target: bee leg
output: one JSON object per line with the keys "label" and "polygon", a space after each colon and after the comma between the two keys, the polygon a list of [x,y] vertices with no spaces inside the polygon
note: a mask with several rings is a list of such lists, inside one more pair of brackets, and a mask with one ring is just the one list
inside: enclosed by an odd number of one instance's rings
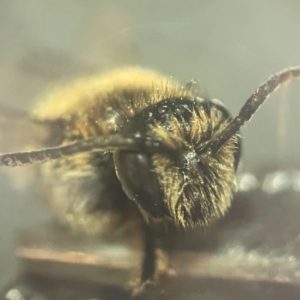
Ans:
{"label": "bee leg", "polygon": [[143,240],[144,251],[144,255],[141,268],[141,273],[139,278],[131,283],[132,287],[132,294],[133,296],[137,295],[146,290],[154,286],[155,286],[156,271],[157,267],[156,254],[156,248],[153,233],[151,228],[148,224],[144,223],[143,226],[144,242]]}
{"label": "bee leg", "polygon": [[161,277],[169,274],[169,262],[167,253],[161,248],[157,245],[156,241],[155,236],[152,229],[149,225],[145,223],[144,226],[144,255],[142,264],[141,275],[140,279],[138,284],[134,285],[133,290],[133,295],[136,295],[148,290],[150,290],[157,285]]}
{"label": "bee leg", "polygon": [[144,239],[144,257],[142,266],[141,281],[141,285],[143,285],[148,283],[153,284],[155,278],[156,266],[156,250],[153,233],[152,230],[148,224],[145,224]]}

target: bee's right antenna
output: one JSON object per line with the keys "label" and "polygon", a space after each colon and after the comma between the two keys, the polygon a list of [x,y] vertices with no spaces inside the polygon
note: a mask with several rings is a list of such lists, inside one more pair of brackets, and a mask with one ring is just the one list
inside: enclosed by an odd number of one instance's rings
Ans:
{"label": "bee's right antenna", "polygon": [[281,71],[275,74],[268,80],[259,87],[250,97],[243,106],[238,114],[221,133],[219,136],[218,136],[207,146],[206,151],[209,153],[214,153],[218,152],[227,141],[234,135],[238,132],[245,122],[249,121],[253,115],[272,93],[278,89],[282,85],[289,82],[294,79],[300,79],[300,66],[295,67],[289,68]]}
{"label": "bee's right antenna", "polygon": [[48,148],[32,151],[9,153],[0,154],[0,166],[9,166],[9,167],[30,165],[36,163],[42,163],[73,155],[79,153],[81,153],[93,150],[104,151],[109,151],[121,145],[125,148],[134,147],[134,143],[132,139],[122,139],[118,136],[115,135],[104,138],[94,138],[86,140],[80,140],[73,143],[61,146]]}
{"label": "bee's right antenna", "polygon": [[102,152],[118,150],[141,151],[152,153],[169,153],[172,149],[160,142],[161,141],[148,138],[144,138],[139,135],[136,135],[127,137],[117,134],[107,136],[92,138],[84,140],[80,140],[73,143],[55,147],[48,148],[32,151],[9,153],[0,154],[0,166],[6,166],[10,167],[31,165],[37,163],[43,163],[78,154],[80,153],[97,151]]}

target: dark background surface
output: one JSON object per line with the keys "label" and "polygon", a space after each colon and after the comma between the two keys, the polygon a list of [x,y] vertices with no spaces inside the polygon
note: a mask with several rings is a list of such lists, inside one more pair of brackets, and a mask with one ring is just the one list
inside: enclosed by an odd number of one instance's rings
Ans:
{"label": "dark background surface", "polygon": [[[300,35],[299,24],[300,4],[299,0],[231,1],[128,1],[52,1],[0,1],[0,101],[16,107],[28,109],[38,100],[44,91],[78,77],[97,73],[116,67],[127,65],[138,65],[158,70],[184,82],[193,78],[200,79],[200,87],[212,97],[222,100],[235,115],[248,96],[266,79],[273,73],[289,66],[300,64]],[[243,131],[244,141],[243,170],[256,172],[266,166],[274,165],[299,167],[299,154],[300,138],[298,130],[300,123],[300,84],[296,82],[270,98],[269,102],[264,106]],[[6,175],[1,173],[0,236],[0,286],[12,277],[16,270],[16,266],[13,256],[13,241],[17,231],[48,217],[47,212],[39,209],[34,200],[34,184],[26,190],[18,190],[16,186],[22,183],[12,183]],[[27,177],[27,170],[19,171],[23,177]]]}

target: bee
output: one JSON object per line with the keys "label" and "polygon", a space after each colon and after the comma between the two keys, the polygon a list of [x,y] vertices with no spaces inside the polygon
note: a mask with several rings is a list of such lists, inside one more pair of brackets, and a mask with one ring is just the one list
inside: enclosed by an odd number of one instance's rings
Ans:
{"label": "bee", "polygon": [[146,285],[155,281],[160,272],[158,266],[157,235],[154,229],[157,224],[172,224],[176,227],[184,229],[208,226],[222,217],[230,207],[236,188],[236,175],[241,153],[240,129],[278,87],[300,77],[300,65],[277,73],[259,87],[249,98],[242,107],[238,115],[234,119],[220,101],[202,97],[192,88],[193,82],[183,85],[159,73],[137,67],[120,69],[95,77],[80,80],[71,85],[53,92],[37,105],[27,117],[29,122],[44,129],[44,134],[32,143],[35,149],[19,152],[0,154],[0,165],[9,167],[37,165],[37,184],[42,192],[43,198],[56,213],[59,220],[74,230],[87,235],[108,234],[123,226],[138,228],[143,240],[144,254],[138,286],[140,290]]}

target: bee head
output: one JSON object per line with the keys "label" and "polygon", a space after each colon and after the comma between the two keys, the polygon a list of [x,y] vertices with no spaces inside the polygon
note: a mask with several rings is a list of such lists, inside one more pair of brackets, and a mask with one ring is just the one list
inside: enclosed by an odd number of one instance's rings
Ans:
{"label": "bee head", "polygon": [[124,129],[123,134],[140,136],[150,139],[159,140],[167,151],[163,152],[147,151],[119,150],[115,152],[115,162],[117,174],[128,197],[136,203],[146,217],[155,219],[170,220],[181,226],[206,225],[223,215],[229,206],[235,186],[235,173],[239,158],[239,139],[235,134],[217,153],[213,154],[206,150],[211,140],[223,130],[230,120],[229,114],[219,102],[200,99],[192,100],[188,99],[176,98],[162,101],[149,107],[136,115]]}

